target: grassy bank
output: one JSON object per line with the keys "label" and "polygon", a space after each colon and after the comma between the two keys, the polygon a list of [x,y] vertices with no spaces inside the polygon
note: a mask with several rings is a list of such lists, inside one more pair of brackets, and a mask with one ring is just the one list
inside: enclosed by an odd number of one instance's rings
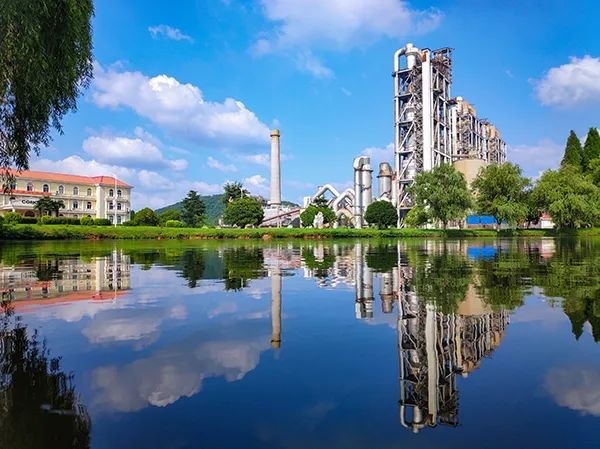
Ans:
{"label": "grassy bank", "polygon": [[209,229],[141,227],[78,226],[73,225],[5,225],[2,229],[2,239],[7,240],[60,240],[147,239],[273,239],[287,238],[310,239],[369,238],[446,238],[503,237],[551,236],[564,235],[600,236],[600,228],[595,228],[576,231],[557,233],[551,230],[539,230],[495,231],[487,229],[451,230],[397,229],[382,230],[341,228],[335,229]]}

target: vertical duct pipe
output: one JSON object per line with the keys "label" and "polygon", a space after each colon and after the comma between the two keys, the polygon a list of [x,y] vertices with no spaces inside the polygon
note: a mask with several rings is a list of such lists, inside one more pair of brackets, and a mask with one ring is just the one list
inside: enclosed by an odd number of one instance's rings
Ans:
{"label": "vertical duct pipe", "polygon": [[431,58],[431,54],[429,50],[424,50],[422,56],[422,83],[423,103],[422,108],[423,118],[422,122],[423,138],[423,171],[430,171],[433,167],[433,119],[432,111],[433,107],[432,73]]}
{"label": "vertical duct pipe", "polygon": [[281,204],[281,187],[280,164],[280,131],[277,129],[273,129],[270,134],[271,140],[271,171],[270,194],[270,205],[278,208]]}
{"label": "vertical duct pipe", "polygon": [[359,157],[354,160],[353,168],[354,170],[354,191],[355,195],[354,202],[354,226],[358,229],[362,228],[362,180],[361,167],[362,169],[361,157]]}
{"label": "vertical duct pipe", "polygon": [[361,207],[362,205],[362,210],[363,224],[364,222],[364,215],[366,212],[366,210],[372,201],[372,171],[370,165],[370,158],[365,157],[365,163],[362,168],[361,178],[362,180],[362,195],[363,197]]}

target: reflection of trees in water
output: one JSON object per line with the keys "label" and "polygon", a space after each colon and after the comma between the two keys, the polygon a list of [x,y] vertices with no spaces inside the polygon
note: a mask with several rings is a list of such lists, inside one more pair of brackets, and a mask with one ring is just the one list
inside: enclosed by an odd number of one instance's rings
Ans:
{"label": "reflection of trees in water", "polygon": [[391,272],[398,264],[398,250],[397,245],[387,244],[383,244],[375,246],[369,246],[366,252],[365,259],[367,266],[377,273],[382,273]]}
{"label": "reflection of trees in water", "polygon": [[496,309],[500,308],[512,310],[523,305],[523,298],[531,289],[531,272],[534,263],[527,252],[517,248],[499,251],[493,260],[484,259],[477,262],[476,288],[486,303]]}
{"label": "reflection of trees in water", "polygon": [[459,303],[464,300],[472,277],[472,269],[465,257],[452,252],[445,245],[439,249],[425,252],[413,252],[409,254],[409,258],[412,271],[411,283],[418,296],[422,301],[435,304],[437,309],[445,313],[450,313],[455,311]]}
{"label": "reflection of trees in water", "polygon": [[332,253],[331,248],[327,247],[322,247],[322,253],[319,258],[315,254],[314,248],[310,247],[304,247],[301,252],[304,263],[307,268],[313,271],[313,276],[316,278],[326,278],[329,274],[329,270],[334,266],[336,259],[336,255]]}
{"label": "reflection of trees in water", "polygon": [[556,240],[556,254],[543,265],[538,266],[534,274],[534,283],[543,288],[545,296],[564,298],[562,305],[564,312],[570,319],[574,336],[578,339],[582,335],[584,325],[587,321],[591,325],[593,338],[596,342],[600,342],[600,241],[593,239],[569,239]]}
{"label": "reflection of trees in water", "polygon": [[31,335],[26,327],[3,306],[2,324],[0,330],[0,447],[15,449],[35,449],[90,448],[90,439],[91,421],[84,406],[80,402],[74,388],[72,375],[61,372],[60,359],[51,357],[45,341],[41,341],[36,330]]}
{"label": "reflection of trees in water", "polygon": [[195,288],[198,280],[202,279],[205,267],[203,253],[199,250],[187,250],[182,253],[179,264],[180,264],[181,268],[180,276],[187,280],[188,287]]}
{"label": "reflection of trees in water", "polygon": [[226,249],[223,254],[224,269],[223,276],[225,283],[225,289],[237,291],[248,286],[248,280],[263,277],[266,275],[263,252],[262,248],[252,248],[240,247],[236,248]]}

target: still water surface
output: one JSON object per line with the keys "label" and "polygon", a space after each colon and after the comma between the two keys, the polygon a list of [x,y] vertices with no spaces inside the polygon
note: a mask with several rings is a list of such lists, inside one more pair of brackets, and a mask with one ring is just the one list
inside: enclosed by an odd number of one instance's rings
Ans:
{"label": "still water surface", "polygon": [[1,288],[4,311],[1,331],[0,418],[0,447],[5,448],[326,448],[600,448],[600,240],[539,240],[432,241],[390,242],[163,243],[158,242],[17,244],[1,246]]}

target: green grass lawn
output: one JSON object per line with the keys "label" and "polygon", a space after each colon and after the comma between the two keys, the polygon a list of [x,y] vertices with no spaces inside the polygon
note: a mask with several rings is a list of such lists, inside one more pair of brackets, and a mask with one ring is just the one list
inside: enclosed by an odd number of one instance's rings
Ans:
{"label": "green grass lawn", "polygon": [[386,230],[342,228],[332,229],[263,228],[253,229],[184,228],[88,226],[68,225],[19,225],[6,225],[2,227],[2,238],[6,240],[34,240],[97,239],[256,239],[289,238],[314,239],[325,238],[410,238],[437,237],[444,238],[497,237],[553,236],[566,234],[573,235],[600,236],[600,228],[595,228],[566,232],[557,233],[552,230],[534,230],[496,231],[487,229],[451,230],[444,231],[407,228]]}

